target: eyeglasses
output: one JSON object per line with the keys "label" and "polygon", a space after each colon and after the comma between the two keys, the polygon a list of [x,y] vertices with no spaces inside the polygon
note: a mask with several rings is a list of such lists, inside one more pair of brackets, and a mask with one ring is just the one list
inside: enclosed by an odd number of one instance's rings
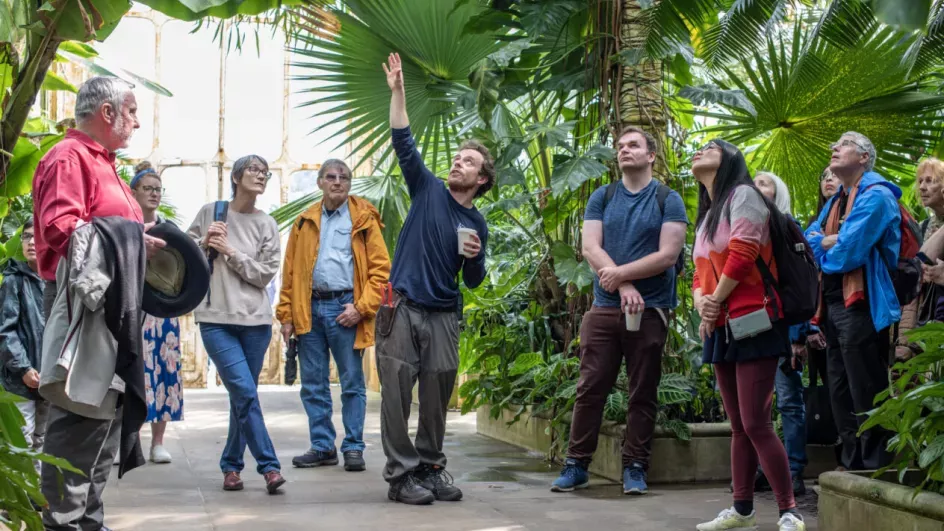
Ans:
{"label": "eyeglasses", "polygon": [[263,176],[266,182],[270,180],[273,174],[265,168],[257,166],[250,166],[244,171],[247,173],[251,173],[258,176]]}
{"label": "eyeglasses", "polygon": [[27,243],[33,240],[34,238],[34,234],[32,233],[25,232],[21,234],[21,240],[22,242]]}
{"label": "eyeglasses", "polygon": [[148,186],[146,185],[141,187],[142,191],[147,194],[155,193],[159,194],[163,194],[165,191],[165,189],[161,187]]}
{"label": "eyeglasses", "polygon": [[866,148],[856,141],[851,139],[843,139],[838,142],[834,143],[830,146],[830,150],[835,150],[838,148],[848,147],[851,146],[855,146],[863,150],[866,150]]}
{"label": "eyeglasses", "polygon": [[698,154],[696,153],[702,153],[710,149],[721,149],[721,146],[713,141],[711,141],[700,148],[694,153]]}
{"label": "eyeglasses", "polygon": [[329,182],[335,183],[336,182],[347,183],[351,181],[351,177],[345,174],[339,174],[329,173],[324,175],[324,179]]}

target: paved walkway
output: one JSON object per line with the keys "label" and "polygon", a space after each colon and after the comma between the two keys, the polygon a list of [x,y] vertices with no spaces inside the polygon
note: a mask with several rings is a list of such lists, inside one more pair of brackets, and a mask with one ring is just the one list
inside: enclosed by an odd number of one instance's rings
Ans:
{"label": "paved walkway", "polygon": [[[592,488],[576,494],[552,494],[547,487],[559,471],[537,456],[476,434],[474,415],[450,414],[445,445],[450,470],[465,493],[464,501],[456,503],[439,502],[429,507],[411,507],[387,501],[387,487],[380,476],[384,458],[379,437],[379,395],[369,394],[366,434],[368,471],[348,474],[341,466],[303,470],[291,468],[291,457],[308,448],[307,419],[298,399],[298,388],[267,387],[262,390],[263,410],[287,480],[283,495],[268,496],[262,480],[254,471],[254,462],[247,451],[246,490],[232,493],[222,491],[218,461],[227,430],[228,404],[225,392],[187,390],[185,397],[185,421],[169,425],[165,442],[175,461],[170,465],[150,465],[133,471],[119,482],[114,473],[106,490],[106,524],[114,530],[161,530],[184,531],[207,530],[328,530],[587,531],[620,530],[646,531],[689,530],[731,503],[726,486],[658,487],[647,497],[622,497],[619,486],[604,480],[595,480]],[[769,496],[758,502],[759,531],[776,531],[776,508]],[[343,439],[337,391],[335,387],[335,424]],[[146,427],[142,433],[146,450],[149,446],[149,431]],[[815,531],[815,521],[807,529]]]}

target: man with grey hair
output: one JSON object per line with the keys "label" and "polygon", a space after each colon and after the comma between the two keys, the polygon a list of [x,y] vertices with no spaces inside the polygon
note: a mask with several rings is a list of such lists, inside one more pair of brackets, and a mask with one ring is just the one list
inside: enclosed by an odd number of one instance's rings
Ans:
{"label": "man with grey hair", "polygon": [[293,335],[297,336],[298,354],[301,370],[301,398],[309,420],[310,449],[292,460],[294,467],[307,468],[338,464],[329,377],[329,351],[334,357],[340,377],[342,412],[345,437],[341,445],[345,471],[365,471],[363,430],[366,412],[366,391],[362,360],[362,350],[374,344],[374,317],[381,303],[382,293],[390,272],[390,260],[382,232],[382,224],[378,210],[368,201],[350,194],[352,175],[350,168],[341,160],[331,158],[320,167],[317,182],[324,196],[299,217],[292,228],[287,245],[277,315],[286,344]]}
{"label": "man with grey hair", "polygon": [[[70,245],[78,228],[101,218],[123,218],[144,225],[142,212],[130,188],[117,174],[115,150],[126,147],[135,129],[139,127],[133,85],[113,77],[92,77],[81,86],[76,101],[76,129],[69,130],[62,141],[52,148],[38,164],[33,183],[35,233],[34,237],[40,276],[48,282],[45,291],[47,323],[44,338],[46,348],[65,336],[62,326],[70,327],[68,320],[53,318],[60,310],[58,303],[52,312],[52,301],[66,298],[68,286],[55,286],[57,268],[69,268]],[[101,376],[94,383],[70,376],[64,393],[56,393],[55,399],[47,397],[47,389],[62,385],[61,372],[54,361],[44,366],[40,380],[40,393],[51,401],[44,452],[67,460],[85,474],[59,473],[55,467],[44,463],[42,469],[42,490],[49,504],[42,514],[46,530],[102,529],[104,517],[102,494],[121,439],[136,437],[137,429],[123,434],[122,424],[135,419],[123,417],[123,401],[115,396],[136,390],[135,382],[123,382],[115,373],[115,362],[102,368]],[[97,354],[85,358],[109,360],[103,353],[116,348],[112,338],[95,336],[100,342],[85,339],[77,348]],[[130,442],[128,456],[123,456],[120,474],[144,463],[139,447]],[[88,397],[92,388],[97,392],[105,379],[107,392],[99,405],[77,397]],[[144,234],[144,244],[149,255],[164,245],[163,241]],[[86,237],[82,245],[104,252],[102,246],[92,246]],[[77,350],[73,354],[77,360],[82,353]]]}
{"label": "man with grey hair", "polygon": [[889,268],[897,267],[901,242],[900,188],[873,171],[877,152],[869,139],[859,133],[847,132],[833,146],[829,169],[841,181],[841,188],[827,203],[819,217],[807,230],[807,237],[821,267],[823,300],[819,322],[827,340],[827,378],[834,416],[842,443],[841,463],[849,470],[878,469],[890,463],[891,457],[885,447],[890,433],[876,426],[857,437],[865,413],[873,408],[875,395],[886,388],[890,339],[889,328],[900,320],[901,310]]}

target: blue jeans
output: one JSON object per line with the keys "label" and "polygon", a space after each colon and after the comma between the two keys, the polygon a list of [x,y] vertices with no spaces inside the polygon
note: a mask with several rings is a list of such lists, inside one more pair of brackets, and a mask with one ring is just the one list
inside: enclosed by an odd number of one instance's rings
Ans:
{"label": "blue jeans", "polygon": [[257,462],[257,470],[261,475],[271,471],[279,471],[281,467],[265,425],[257,390],[259,377],[272,334],[272,327],[267,325],[248,326],[201,323],[200,330],[204,345],[210,358],[216,366],[221,379],[229,394],[230,402],[229,430],[220,465],[223,472],[241,472],[244,467],[244,454],[247,446]]}
{"label": "blue jeans", "polygon": [[332,420],[332,402],[329,378],[329,351],[333,355],[338,368],[341,386],[342,419],[345,431],[345,436],[340,451],[364,450],[363,432],[366,410],[366,391],[365,380],[360,352],[354,349],[356,327],[347,328],[337,323],[336,319],[344,310],[344,304],[353,304],[353,294],[349,293],[337,299],[312,299],[312,328],[309,333],[298,336],[298,356],[300,365],[301,385],[300,396],[309,420],[311,450],[330,451],[335,449],[336,432]]}
{"label": "blue jeans", "polygon": [[801,371],[791,370],[785,373],[783,369],[777,368],[775,380],[775,386],[777,398],[777,408],[781,415],[784,439],[784,444],[788,457],[791,474],[795,476],[802,473],[807,463],[806,444],[807,440],[805,411],[804,390]]}

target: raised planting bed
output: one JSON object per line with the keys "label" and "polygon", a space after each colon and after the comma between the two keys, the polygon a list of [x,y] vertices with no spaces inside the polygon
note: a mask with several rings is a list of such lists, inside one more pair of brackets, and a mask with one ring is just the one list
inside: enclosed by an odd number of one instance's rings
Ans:
{"label": "raised planting bed", "polygon": [[922,492],[916,495],[913,486],[903,485],[896,482],[892,474],[879,479],[873,479],[865,473],[828,472],[820,475],[819,508],[819,524],[821,529],[832,531],[944,531],[944,496],[929,492]]}
{"label": "raised planting bed", "polygon": [[[649,483],[685,483],[731,481],[730,455],[731,436],[729,423],[690,424],[692,435],[691,441],[681,441],[672,434],[657,427],[653,441],[649,477]],[[523,448],[547,454],[552,444],[551,423],[547,418],[525,412],[517,423],[507,425],[514,417],[514,411],[506,409],[498,419],[491,419],[489,406],[482,406],[477,412],[477,433]],[[601,430],[598,445],[590,470],[594,474],[616,481],[621,481],[622,475],[621,449],[624,425],[605,421]],[[806,476],[812,478],[827,470],[832,470],[836,467],[833,448],[811,447],[807,448],[810,462],[806,470]]]}

